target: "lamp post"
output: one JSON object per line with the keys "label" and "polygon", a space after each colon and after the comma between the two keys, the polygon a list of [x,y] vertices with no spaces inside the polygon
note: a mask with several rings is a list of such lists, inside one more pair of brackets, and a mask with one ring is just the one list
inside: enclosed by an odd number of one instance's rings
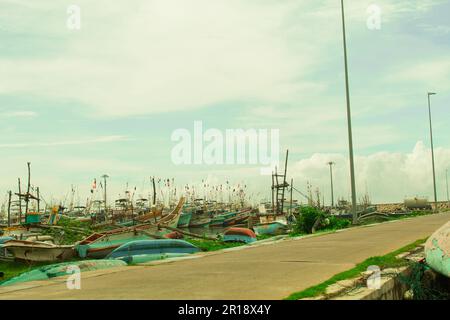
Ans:
{"label": "lamp post", "polygon": [[432,92],[428,92],[427,96],[428,98],[428,104],[429,118],[430,134],[431,146],[432,162],[433,182],[434,194],[435,210],[437,210],[437,193],[436,188],[435,169],[434,153],[433,138],[432,127],[431,108],[430,97],[431,95],[435,95],[437,93]]}
{"label": "lamp post", "polygon": [[448,169],[446,169],[446,183],[447,199],[448,205],[450,206],[449,190],[448,181]]}
{"label": "lamp post", "polygon": [[334,198],[333,181],[333,174],[332,167],[335,163],[331,161],[327,163],[330,167],[330,172],[331,188],[331,206],[333,209],[334,205]]}
{"label": "lamp post", "polygon": [[348,133],[349,147],[350,173],[351,182],[352,204],[352,208],[353,224],[357,224],[356,198],[355,175],[354,168],[353,145],[351,118],[350,100],[349,85],[348,67],[346,42],[345,23],[344,2],[345,1],[341,0],[342,25],[343,33],[343,44],[344,54],[345,76],[346,92],[347,114]]}

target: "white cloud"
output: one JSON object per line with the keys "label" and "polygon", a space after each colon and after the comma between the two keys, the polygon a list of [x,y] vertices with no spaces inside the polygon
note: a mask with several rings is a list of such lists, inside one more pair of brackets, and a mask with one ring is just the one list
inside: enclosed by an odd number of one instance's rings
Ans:
{"label": "white cloud", "polygon": [[[272,1],[266,3],[241,1],[212,1],[203,0],[183,1],[165,0],[161,1],[138,1],[138,10],[133,10],[125,3],[121,6],[105,3],[81,2],[83,28],[76,34],[66,34],[67,49],[58,57],[31,59],[22,59],[19,64],[13,60],[0,60],[1,74],[9,80],[1,83],[0,92],[32,92],[55,98],[74,99],[91,106],[97,115],[124,115],[174,111],[189,108],[198,108],[220,102],[239,99],[290,99],[299,87],[293,80],[299,72],[307,72],[318,61],[316,48],[305,41],[299,50],[290,51],[289,32],[282,28],[283,21],[293,8],[299,7],[298,3],[292,1],[282,4]],[[305,28],[299,31],[306,35],[309,31]],[[62,30],[58,29],[56,33],[61,37]]]}
{"label": "white cloud", "polygon": [[450,57],[444,57],[430,61],[417,61],[414,63],[409,62],[408,64],[397,67],[386,77],[387,82],[404,83],[411,82],[419,84],[426,90],[440,90],[442,91],[450,89]]}
{"label": "white cloud", "polygon": [[[427,196],[429,200],[433,200],[433,191],[430,149],[425,146],[423,142],[419,141],[411,152],[405,153],[380,152],[364,156],[355,156],[355,172],[357,187],[357,192],[359,197],[365,193],[367,189],[374,203],[385,202],[401,202],[406,197],[417,196]],[[332,160],[336,163],[334,170],[335,193],[337,197],[343,197],[349,200],[350,188],[348,157],[341,154],[321,154],[313,154],[310,158],[299,161],[290,167],[290,171],[297,183],[302,185],[302,189],[306,190],[306,181],[310,181],[314,187],[324,190],[326,201],[330,202],[330,180],[327,162]],[[445,200],[445,170],[450,167],[450,148],[435,148],[436,174],[439,199]]]}
{"label": "white cloud", "polygon": [[104,136],[79,140],[54,141],[48,142],[19,143],[0,144],[0,148],[20,148],[41,147],[67,146],[70,145],[80,145],[98,143],[105,143],[123,141],[130,140],[126,137],[117,135],[111,136]]}
{"label": "white cloud", "polygon": [[4,112],[0,113],[0,118],[28,118],[37,116],[37,113],[32,111],[16,111],[12,112]]}

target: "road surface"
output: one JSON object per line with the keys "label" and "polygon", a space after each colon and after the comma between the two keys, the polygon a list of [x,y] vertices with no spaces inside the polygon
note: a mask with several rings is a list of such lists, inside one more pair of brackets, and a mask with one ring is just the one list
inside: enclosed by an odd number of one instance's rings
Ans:
{"label": "road surface", "polygon": [[427,237],[450,219],[450,213],[445,213],[363,227],[354,228],[335,233],[294,240],[285,240],[275,243],[232,251],[207,254],[199,258],[169,262],[153,265],[115,268],[111,270],[82,273],[81,290],[68,290],[64,281],[60,280],[32,282],[13,287],[0,287],[0,299],[283,299],[292,293],[323,282],[337,273],[350,269],[356,264],[372,256],[386,254],[417,240]]}

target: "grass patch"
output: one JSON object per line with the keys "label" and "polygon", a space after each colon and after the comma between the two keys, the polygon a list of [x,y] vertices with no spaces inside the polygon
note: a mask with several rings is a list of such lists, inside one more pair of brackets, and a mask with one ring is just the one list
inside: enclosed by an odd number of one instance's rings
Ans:
{"label": "grass patch", "polygon": [[257,241],[269,239],[275,237],[275,235],[264,234],[262,235],[257,235]]}
{"label": "grass patch", "polygon": [[203,251],[215,251],[223,249],[231,248],[240,246],[245,245],[245,243],[237,242],[226,242],[209,240],[191,239],[184,239],[187,241],[201,249]]}
{"label": "grass patch", "polygon": [[35,268],[42,266],[47,264],[45,263],[41,263],[29,264],[18,262],[0,262],[0,272],[3,272],[3,276],[4,277],[0,278],[0,284],[4,281],[8,280],[22,273],[30,271]]}
{"label": "grass patch", "polygon": [[324,295],[327,287],[339,281],[356,277],[362,272],[366,271],[369,266],[376,265],[380,267],[380,269],[403,266],[409,263],[403,259],[398,259],[395,257],[401,253],[409,251],[424,243],[428,239],[422,239],[416,241],[413,243],[383,256],[379,256],[371,257],[358,264],[353,268],[344,272],[337,274],[328,280],[317,285],[308,288],[302,291],[294,293],[284,300],[296,300]]}
{"label": "grass patch", "polygon": [[[63,227],[60,229],[43,229],[41,234],[49,235],[53,237],[57,243],[62,244],[73,244],[85,238],[87,234],[95,232],[89,228],[91,227],[88,222],[83,222],[63,217],[58,221],[57,226]],[[87,233],[82,233],[78,231],[74,230],[74,228],[81,229],[85,229]]]}

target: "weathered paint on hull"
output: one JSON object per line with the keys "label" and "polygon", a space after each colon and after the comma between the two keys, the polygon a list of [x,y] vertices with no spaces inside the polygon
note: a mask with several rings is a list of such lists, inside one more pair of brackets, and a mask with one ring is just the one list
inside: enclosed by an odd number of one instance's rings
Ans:
{"label": "weathered paint on hull", "polygon": [[255,231],[256,235],[277,235],[285,233],[287,230],[287,226],[281,223],[277,222],[272,222],[274,223],[263,224],[257,225],[253,227],[254,232]]}
{"label": "weathered paint on hull", "polygon": [[251,243],[256,241],[256,239],[248,236],[240,235],[224,235],[223,237],[223,241],[226,242],[238,242]]}
{"label": "weathered paint on hull", "polygon": [[178,227],[188,227],[190,223],[192,216],[192,212],[188,212],[188,213],[183,212],[180,217],[178,223]]}
{"label": "weathered paint on hull", "polygon": [[126,266],[125,262],[118,260],[88,260],[84,261],[74,261],[50,265],[44,266],[22,274],[6,281],[1,284],[3,286],[10,285],[23,282],[39,280],[47,280],[47,279],[66,275],[73,272],[68,269],[75,265],[79,268],[81,272],[90,271],[109,268]]}
{"label": "weathered paint on hull", "polygon": [[205,228],[209,226],[211,221],[210,219],[194,220],[191,219],[189,226],[190,227],[205,227]]}
{"label": "weathered paint on hull", "polygon": [[64,261],[74,257],[75,254],[72,248],[28,248],[16,247],[14,248],[7,248],[8,251],[11,252],[15,260],[29,261],[36,262],[47,262]]}
{"label": "weathered paint on hull", "polygon": [[450,222],[447,223],[430,236],[425,245],[425,249],[426,261],[429,266],[434,270],[445,276],[450,278]]}
{"label": "weathered paint on hull", "polygon": [[118,238],[113,240],[105,241],[100,241],[88,244],[78,245],[75,248],[77,251],[80,258],[103,259],[114,250],[120,246],[131,241],[147,239],[150,238],[147,236],[130,236],[126,238]]}
{"label": "weathered paint on hull", "polygon": [[195,253],[201,250],[188,242],[182,240],[166,239],[159,239],[157,240],[143,240],[130,242],[123,245],[113,251],[107,258],[117,258],[138,255],[160,254],[167,253]]}

